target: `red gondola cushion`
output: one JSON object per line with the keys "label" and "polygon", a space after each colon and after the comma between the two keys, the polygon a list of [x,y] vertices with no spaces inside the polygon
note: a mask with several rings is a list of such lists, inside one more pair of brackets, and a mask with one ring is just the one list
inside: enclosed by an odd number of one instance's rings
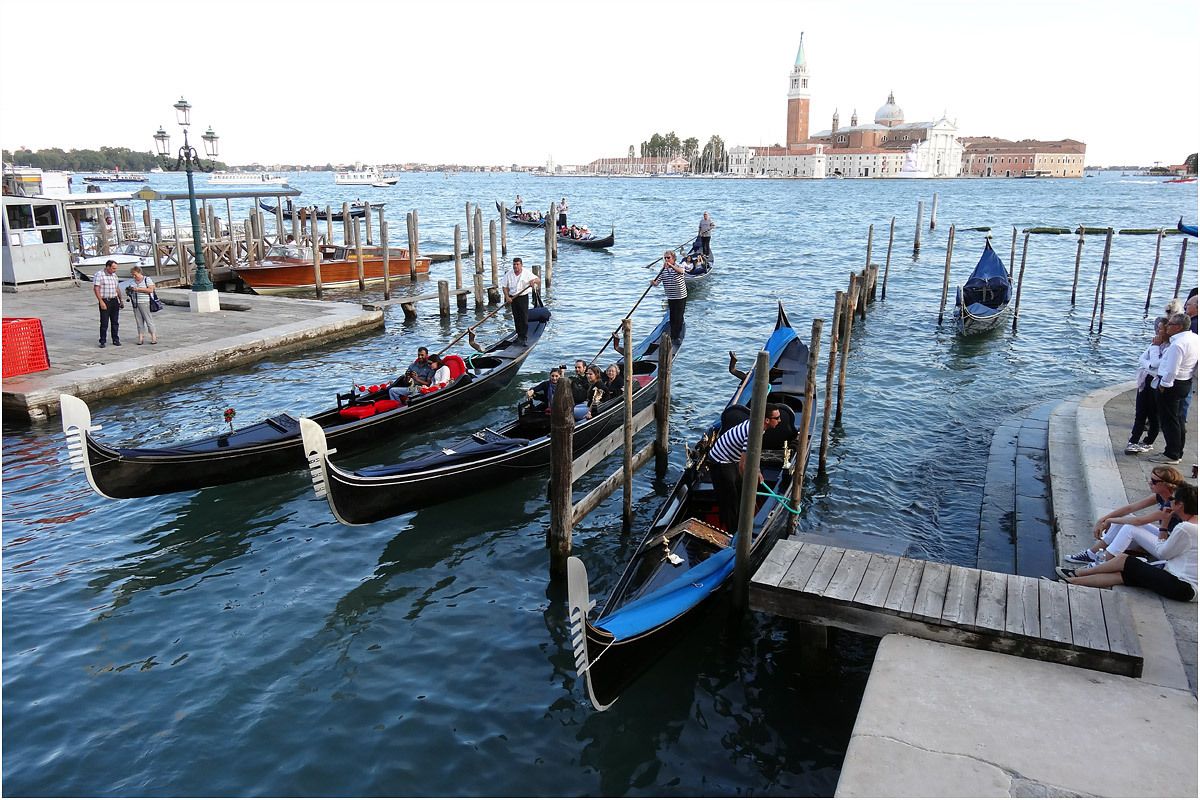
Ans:
{"label": "red gondola cushion", "polygon": [[450,374],[450,380],[453,381],[462,375],[466,373],[467,369],[466,365],[461,356],[454,354],[443,357],[443,363],[449,368]]}
{"label": "red gondola cushion", "polygon": [[397,401],[389,399],[375,401],[374,406],[375,413],[383,413],[400,407],[401,404]]}
{"label": "red gondola cushion", "polygon": [[374,404],[367,404],[365,405],[358,405],[350,406],[340,409],[339,416],[348,420],[359,420],[373,415],[377,412]]}

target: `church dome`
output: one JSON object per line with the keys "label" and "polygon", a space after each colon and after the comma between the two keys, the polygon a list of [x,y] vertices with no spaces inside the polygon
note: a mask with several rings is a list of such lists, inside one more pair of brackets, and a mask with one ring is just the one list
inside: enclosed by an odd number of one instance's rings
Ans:
{"label": "church dome", "polygon": [[904,111],[895,103],[894,94],[890,92],[886,103],[878,109],[875,115],[875,123],[889,127],[899,124],[904,123]]}

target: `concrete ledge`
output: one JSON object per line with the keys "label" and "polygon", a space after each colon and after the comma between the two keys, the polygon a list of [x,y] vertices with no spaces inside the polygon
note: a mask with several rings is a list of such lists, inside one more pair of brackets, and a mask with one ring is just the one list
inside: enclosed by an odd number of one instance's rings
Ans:
{"label": "concrete ledge", "polygon": [[1190,692],[1155,686],[1139,680],[890,634],[881,641],[857,718],[836,793],[837,797],[956,796],[1197,796],[1197,704]]}
{"label": "concrete ledge", "polygon": [[1116,462],[1107,422],[1104,415],[1104,406],[1115,397],[1136,388],[1135,382],[1131,381],[1094,391],[1080,400],[1076,419],[1079,448],[1085,484],[1093,522],[1104,513],[1128,503],[1129,499]]}

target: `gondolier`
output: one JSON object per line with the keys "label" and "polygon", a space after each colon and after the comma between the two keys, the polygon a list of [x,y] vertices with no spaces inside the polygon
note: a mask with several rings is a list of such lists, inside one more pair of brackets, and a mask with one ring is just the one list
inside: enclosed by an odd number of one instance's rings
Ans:
{"label": "gondolier", "polygon": [[670,330],[673,341],[681,342],[684,335],[684,317],[686,306],[687,290],[684,278],[685,267],[676,261],[676,253],[672,250],[667,250],[663,257],[664,264],[659,273],[650,283],[657,286],[661,281],[667,298],[670,315]]}
{"label": "gondolier", "polygon": [[99,348],[106,347],[106,335],[110,327],[113,346],[121,346],[119,335],[119,311],[124,306],[120,293],[119,281],[116,276],[117,264],[115,260],[109,259],[102,270],[95,273],[92,279],[94,293],[98,303],[100,319],[99,340]]}
{"label": "gondolier", "polygon": [[540,278],[523,270],[523,260],[518,257],[513,259],[511,270],[505,274],[502,283],[505,304],[511,305],[515,328],[520,344],[525,344],[528,330],[529,292],[540,288]]}
{"label": "gondolier", "polygon": [[699,224],[698,234],[702,247],[702,252],[705,257],[711,256],[711,247],[710,243],[712,231],[716,226],[706,210],[703,214],[702,219]]}
{"label": "gondolier", "polygon": [[[740,505],[740,486],[745,468],[745,459],[748,448],[750,425],[751,420],[745,420],[723,432],[714,442],[708,456],[719,508],[721,523],[726,532],[732,534],[736,532]],[[780,409],[772,404],[767,407],[764,432],[772,430],[782,419]]]}
{"label": "gondolier", "polygon": [[522,213],[522,202],[523,204],[522,196],[518,193],[515,198],[513,211],[518,214]]}
{"label": "gondolier", "polygon": [[566,199],[564,196],[560,201],[557,207],[557,225],[560,230],[567,226],[567,220],[568,204]]}

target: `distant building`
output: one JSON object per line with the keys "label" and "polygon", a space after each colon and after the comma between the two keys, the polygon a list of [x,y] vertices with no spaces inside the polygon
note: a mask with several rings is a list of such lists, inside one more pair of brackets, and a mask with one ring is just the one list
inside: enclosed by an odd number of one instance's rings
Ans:
{"label": "distant building", "polygon": [[621,157],[596,159],[587,166],[589,172],[600,175],[635,175],[680,174],[690,172],[690,166],[688,160],[682,156],[664,157]]}
{"label": "distant building", "polygon": [[838,111],[834,112],[831,129],[814,134],[811,140],[825,144],[827,174],[848,177],[957,177],[961,169],[963,148],[955,125],[944,116],[937,121],[905,122],[904,112],[895,101],[894,93],[889,93],[887,100],[876,112],[873,123],[859,125],[856,111],[852,114],[849,127],[840,127]]}
{"label": "distant building", "polygon": [[992,137],[971,137],[963,139],[964,146],[962,171],[966,175],[980,177],[1083,177],[1086,146],[1083,142],[1069,139],[1054,141],[1044,141],[1028,139],[1016,142]]}

